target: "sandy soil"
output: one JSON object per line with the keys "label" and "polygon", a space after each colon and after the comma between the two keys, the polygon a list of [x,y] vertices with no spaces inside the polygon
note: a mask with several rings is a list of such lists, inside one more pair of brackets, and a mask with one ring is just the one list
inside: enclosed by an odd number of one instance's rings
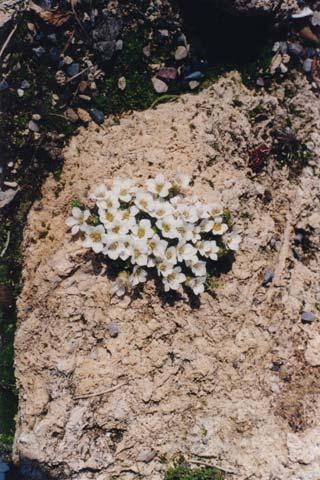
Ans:
{"label": "sandy soil", "polygon": [[[319,171],[317,159],[298,178],[289,180],[288,169],[278,170],[271,160],[263,174],[252,176],[247,166],[248,150],[263,139],[270,144],[270,128],[288,119],[319,156],[319,103],[303,79],[284,85],[273,94],[257,94],[244,88],[237,74],[232,74],[199,94],[183,96],[176,102],[158,106],[155,110],[127,115],[118,124],[109,119],[101,129],[94,125],[80,131],[65,151],[65,162],[60,183],[49,177],[43,188],[43,198],[35,204],[30,214],[24,237],[24,286],[19,301],[19,325],[16,338],[16,364],[20,401],[15,447],[15,461],[29,471],[30,478],[41,478],[39,466],[61,479],[83,480],[136,479],[160,480],[170,462],[181,455],[190,460],[219,466],[231,473],[226,476],[236,480],[318,480],[320,468],[320,395],[320,326],[316,305],[320,303],[319,270]],[[219,286],[213,295],[203,294],[199,306],[191,305],[187,298],[166,303],[158,295],[151,281],[138,298],[120,300],[110,297],[111,282],[97,260],[83,249],[80,241],[71,241],[64,223],[71,199],[76,197],[84,201],[92,185],[119,176],[143,179],[159,172],[174,173],[178,168],[194,177],[193,191],[206,199],[221,198],[233,213],[237,230],[244,236],[242,247],[231,270],[221,275]],[[296,226],[304,228],[308,235],[310,245],[306,252],[298,245],[295,256],[292,248]],[[254,108],[262,104],[268,113],[267,119],[257,123],[251,114]],[[314,311],[316,320],[310,325],[300,322],[303,309]],[[118,324],[120,333],[116,339],[109,336],[107,325],[112,321]],[[272,270],[276,276],[269,287],[262,286],[265,270]]]}

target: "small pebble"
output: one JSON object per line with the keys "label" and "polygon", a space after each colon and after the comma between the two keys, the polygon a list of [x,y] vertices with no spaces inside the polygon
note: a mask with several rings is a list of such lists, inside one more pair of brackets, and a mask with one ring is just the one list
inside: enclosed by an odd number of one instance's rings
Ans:
{"label": "small pebble", "polygon": [[175,59],[178,61],[185,59],[188,55],[188,51],[186,47],[184,46],[180,46],[176,49],[175,54]]}
{"label": "small pebble", "polygon": [[137,457],[137,461],[139,462],[143,462],[148,463],[156,456],[156,452],[154,450],[147,448],[140,451]]}
{"label": "small pebble", "polygon": [[55,33],[51,33],[53,34],[49,34],[47,37],[52,43],[56,43],[57,42],[57,38]]}
{"label": "small pebble", "polygon": [[26,89],[30,88],[31,85],[30,84],[27,80],[23,80],[21,83],[21,89]]}
{"label": "small pebble", "polygon": [[177,76],[177,69],[173,67],[164,67],[166,68],[161,68],[156,74],[157,77],[161,79],[171,80],[175,80]]}
{"label": "small pebble", "polygon": [[65,111],[65,115],[67,119],[73,123],[76,123],[78,120],[78,116],[76,112],[73,109],[69,108]]}
{"label": "small pebble", "polygon": [[194,90],[198,88],[200,84],[200,82],[199,81],[193,80],[194,81],[190,81],[189,84],[189,88],[192,90]]}
{"label": "small pebble", "polygon": [[34,48],[32,49],[38,58],[39,58],[45,53],[45,49],[44,48],[40,46],[41,47]]}
{"label": "small pebble", "polygon": [[9,88],[9,85],[7,81],[3,79],[3,80],[0,81],[0,92],[5,90]]}
{"label": "small pebble", "polygon": [[56,47],[52,47],[49,51],[49,55],[51,60],[56,63],[59,62],[60,58],[60,50]]}
{"label": "small pebble", "polygon": [[67,68],[67,72],[68,76],[72,77],[78,74],[80,70],[80,64],[78,63],[73,63]]}
{"label": "small pebble", "polygon": [[124,77],[120,77],[118,81],[118,88],[123,91],[125,90],[126,86],[126,78]]}
{"label": "small pebble", "polygon": [[115,47],[116,51],[121,51],[123,48],[123,41],[124,40],[121,39],[117,40]]}
{"label": "small pebble", "polygon": [[188,81],[197,81],[201,80],[204,76],[203,72],[197,71],[185,76],[185,80]]}
{"label": "small pebble", "polygon": [[19,97],[23,97],[24,95],[24,90],[22,89],[17,89],[17,93]]}
{"label": "small pebble", "polygon": [[304,61],[303,66],[303,68],[305,72],[309,73],[311,71],[312,65],[312,59],[308,58]]}
{"label": "small pebble", "polygon": [[91,117],[89,113],[85,110],[81,108],[78,108],[77,111],[78,116],[83,123],[89,123],[91,121]]}
{"label": "small pebble", "polygon": [[263,281],[263,285],[265,286],[272,282],[273,278],[274,278],[274,274],[273,272],[268,270],[264,274]]}
{"label": "small pebble", "polygon": [[143,53],[147,58],[151,56],[151,49],[150,45],[148,45],[143,48]]}
{"label": "small pebble", "polygon": [[311,312],[303,312],[301,316],[301,319],[303,323],[312,323],[315,319],[315,315]]}
{"label": "small pebble", "polygon": [[91,111],[90,111],[92,119],[99,125],[101,125],[104,121],[104,117],[105,119],[103,112],[102,112],[99,110],[95,109],[91,109]]}
{"label": "small pebble", "polygon": [[289,53],[295,55],[299,56],[303,54],[304,50],[303,46],[297,43],[289,43],[288,45],[288,49]]}
{"label": "small pebble", "polygon": [[153,77],[152,80],[153,85],[154,89],[157,93],[166,93],[168,90],[168,86],[165,82],[161,80],[156,77]]}
{"label": "small pebble", "polygon": [[262,77],[260,77],[256,80],[256,84],[261,87],[265,86],[264,85],[264,81]]}
{"label": "small pebble", "polygon": [[30,122],[29,120],[28,126],[29,130],[33,131],[34,132],[39,132],[39,127],[32,119]]}
{"label": "small pebble", "polygon": [[108,330],[109,334],[112,338],[116,338],[119,334],[119,328],[117,324],[113,322],[110,322],[108,325]]}
{"label": "small pebble", "polygon": [[37,121],[41,120],[41,115],[37,114],[33,114],[32,116],[32,120]]}
{"label": "small pebble", "polygon": [[12,188],[14,188],[18,187],[18,183],[13,181],[14,182],[7,181],[5,181],[3,182],[5,186]]}

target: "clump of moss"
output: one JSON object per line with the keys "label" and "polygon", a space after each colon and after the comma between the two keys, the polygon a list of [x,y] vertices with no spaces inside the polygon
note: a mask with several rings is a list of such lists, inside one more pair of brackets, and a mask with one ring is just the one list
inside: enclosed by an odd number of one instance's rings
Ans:
{"label": "clump of moss", "polygon": [[293,175],[299,175],[303,169],[313,157],[313,154],[305,143],[299,139],[296,133],[291,127],[286,127],[279,130],[275,130],[272,135],[273,137],[272,152],[275,157],[277,165],[281,168],[287,165],[292,176]]}
{"label": "clump of moss", "polygon": [[215,468],[206,466],[200,467],[192,468],[184,462],[179,462],[172,467],[167,471],[165,475],[164,480],[223,480],[224,477],[221,471]]}

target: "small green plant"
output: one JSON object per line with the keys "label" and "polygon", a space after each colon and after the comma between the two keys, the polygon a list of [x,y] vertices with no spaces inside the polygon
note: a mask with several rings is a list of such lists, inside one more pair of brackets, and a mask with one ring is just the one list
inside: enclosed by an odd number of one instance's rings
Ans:
{"label": "small green plant", "polygon": [[221,471],[215,468],[206,466],[202,467],[191,468],[189,465],[183,462],[179,462],[169,469],[166,474],[164,480],[223,480],[223,475]]}
{"label": "small green plant", "polygon": [[302,169],[307,165],[313,154],[305,143],[299,139],[293,129],[289,127],[278,130],[273,131],[273,139],[272,152],[275,157],[278,166],[281,168],[287,165],[292,173],[297,175],[301,173]]}

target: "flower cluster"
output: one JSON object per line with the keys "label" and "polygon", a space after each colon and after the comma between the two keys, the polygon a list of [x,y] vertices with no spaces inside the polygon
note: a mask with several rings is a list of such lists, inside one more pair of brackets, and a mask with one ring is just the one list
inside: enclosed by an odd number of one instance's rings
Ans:
{"label": "flower cluster", "polygon": [[221,203],[204,203],[194,196],[187,196],[185,192],[189,184],[189,177],[179,173],[172,182],[160,174],[153,179],[148,179],[144,189],[136,187],[131,179],[116,179],[110,188],[100,184],[89,197],[95,204],[94,209],[74,207],[71,215],[66,222],[71,229],[71,234],[75,235],[81,232],[84,237],[83,246],[97,253],[101,253],[122,267],[112,292],[121,296],[147,280],[149,270],[161,278],[165,291],[179,290],[183,287],[189,287],[197,296],[205,291],[208,264],[229,252],[237,250],[242,237],[230,230],[227,212]]}

